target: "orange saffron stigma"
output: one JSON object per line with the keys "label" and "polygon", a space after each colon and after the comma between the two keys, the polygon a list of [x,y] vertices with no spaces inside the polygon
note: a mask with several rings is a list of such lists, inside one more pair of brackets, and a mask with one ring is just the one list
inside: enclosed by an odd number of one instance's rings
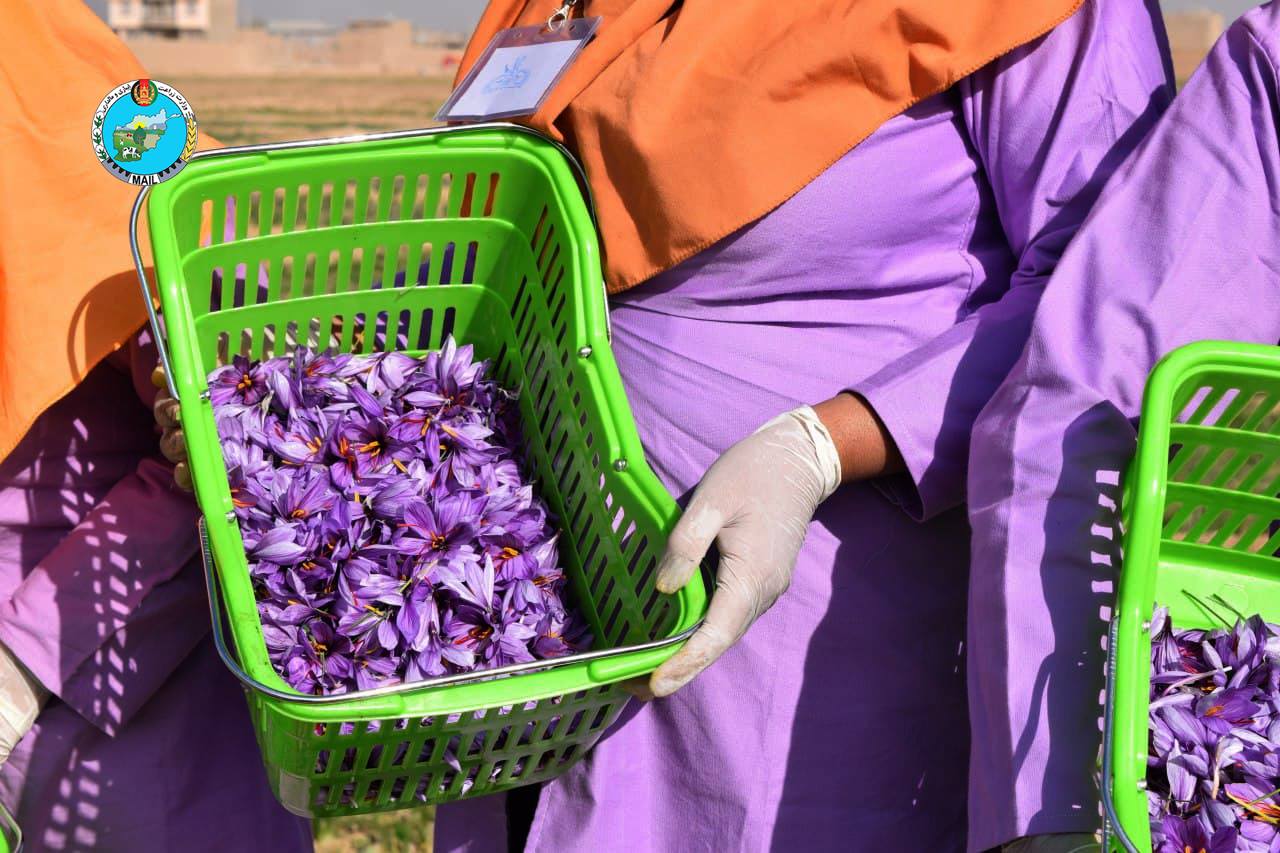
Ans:
{"label": "orange saffron stigma", "polygon": [[302,508],[297,508],[290,513],[290,517],[300,519],[305,518],[308,514],[306,510]]}
{"label": "orange saffron stigma", "polygon": [[244,391],[252,387],[253,383],[252,377],[248,373],[244,373],[237,384],[236,389],[240,391]]}

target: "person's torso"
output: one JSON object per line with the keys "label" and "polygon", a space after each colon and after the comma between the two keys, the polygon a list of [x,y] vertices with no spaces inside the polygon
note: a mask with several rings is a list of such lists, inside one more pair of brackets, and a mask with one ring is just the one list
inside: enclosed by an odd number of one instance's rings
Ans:
{"label": "person's torso", "polygon": [[649,457],[669,486],[688,487],[723,448],[782,410],[831,397],[946,330],[974,308],[1003,294],[1016,263],[998,222],[993,197],[966,131],[955,91],[929,99],[893,119],[774,211],[674,268],[611,299],[614,346]]}

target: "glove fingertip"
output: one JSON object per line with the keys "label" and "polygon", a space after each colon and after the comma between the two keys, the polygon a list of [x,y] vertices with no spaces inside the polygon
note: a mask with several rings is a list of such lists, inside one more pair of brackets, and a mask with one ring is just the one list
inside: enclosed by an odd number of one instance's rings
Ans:
{"label": "glove fingertip", "polygon": [[665,594],[671,594],[676,592],[689,582],[697,562],[674,554],[667,554],[659,565],[655,585],[658,591]]}
{"label": "glove fingertip", "polygon": [[650,680],[649,690],[654,698],[664,698],[673,694],[686,684],[693,676],[678,678],[663,676],[663,671],[661,667]]}
{"label": "glove fingertip", "polygon": [[631,679],[621,682],[619,686],[635,698],[641,701],[650,701],[655,698],[648,678],[641,677]]}
{"label": "glove fingertip", "polygon": [[663,698],[673,694],[682,688],[702,672],[711,661],[701,662],[690,660],[685,653],[678,653],[656,670],[650,680],[649,689],[655,698]]}

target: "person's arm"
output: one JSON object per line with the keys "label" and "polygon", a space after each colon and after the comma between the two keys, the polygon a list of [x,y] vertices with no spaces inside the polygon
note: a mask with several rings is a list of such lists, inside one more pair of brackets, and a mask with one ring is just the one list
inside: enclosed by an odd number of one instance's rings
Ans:
{"label": "person's arm", "polygon": [[[208,629],[198,570],[174,580],[199,551],[195,531],[197,511],[193,499],[174,485],[171,468],[154,459],[142,459],[134,470],[122,477],[26,575],[8,600],[0,602],[0,642],[33,678],[96,725],[111,733],[158,688]],[[146,406],[152,393],[148,377],[155,351],[134,343],[114,361],[131,372],[134,386]],[[128,400],[103,400],[102,406],[130,405]]]}
{"label": "person's arm", "polygon": [[[885,429],[859,431],[856,437],[868,440],[840,447],[847,478],[893,472],[895,455],[900,455],[908,476],[882,480],[880,485],[915,518],[923,520],[964,503],[970,429],[977,415],[1020,354],[1043,288],[1107,179],[1147,133],[1172,96],[1159,8],[1153,0],[1089,0],[1074,16],[1040,40],[1016,50],[961,81],[956,88],[975,157],[981,165],[1003,233],[1017,264],[1006,291],[994,293],[973,292],[968,313],[942,334],[850,387],[856,395],[842,408],[865,421],[871,411]],[[842,432],[841,421],[827,421],[825,407],[819,409],[834,436]],[[882,457],[891,464],[879,471],[874,463]],[[892,438],[887,451],[875,439]]]}
{"label": "person's arm", "polygon": [[657,588],[668,593],[684,585],[714,540],[720,551],[716,590],[703,626],[648,682],[653,695],[669,695],[715,661],[786,589],[812,513],[841,481],[891,472],[898,463],[895,446],[912,478],[907,487],[880,479],[916,517],[927,517],[962,500],[970,429],[974,418],[1021,351],[1042,286],[1105,180],[1165,107],[1169,93],[1158,6],[1131,0],[1088,0],[1077,14],[1046,35],[963,80],[952,95],[962,100],[965,122],[1009,244],[1019,262],[1011,287],[1001,294],[975,293],[973,310],[943,334],[851,388],[862,398],[848,395],[780,417],[726,451],[707,471],[672,533],[657,574]]}
{"label": "person's arm", "polygon": [[[982,849],[1030,832],[1090,831],[1098,825],[1095,781],[1106,625],[1101,614],[1110,605],[1117,534],[1098,519],[1118,499],[1116,483],[1135,449],[1135,432],[1146,376],[1161,356],[1190,340],[1217,338],[1273,343],[1280,339],[1280,148],[1274,51],[1263,50],[1248,20],[1228,31],[1132,160],[1115,176],[1065,255],[1044,294],[1026,350],[974,426],[968,484],[973,543],[967,659],[971,718],[970,849]],[[1273,6],[1249,17],[1273,27],[1280,18]]]}

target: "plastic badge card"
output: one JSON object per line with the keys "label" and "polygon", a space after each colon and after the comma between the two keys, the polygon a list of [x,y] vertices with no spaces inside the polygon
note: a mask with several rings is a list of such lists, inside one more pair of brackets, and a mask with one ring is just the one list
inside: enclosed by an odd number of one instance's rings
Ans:
{"label": "plastic badge card", "polygon": [[503,30],[495,36],[466,77],[436,114],[436,121],[481,121],[533,114],[599,26],[600,17],[560,20],[554,25],[534,25]]}

